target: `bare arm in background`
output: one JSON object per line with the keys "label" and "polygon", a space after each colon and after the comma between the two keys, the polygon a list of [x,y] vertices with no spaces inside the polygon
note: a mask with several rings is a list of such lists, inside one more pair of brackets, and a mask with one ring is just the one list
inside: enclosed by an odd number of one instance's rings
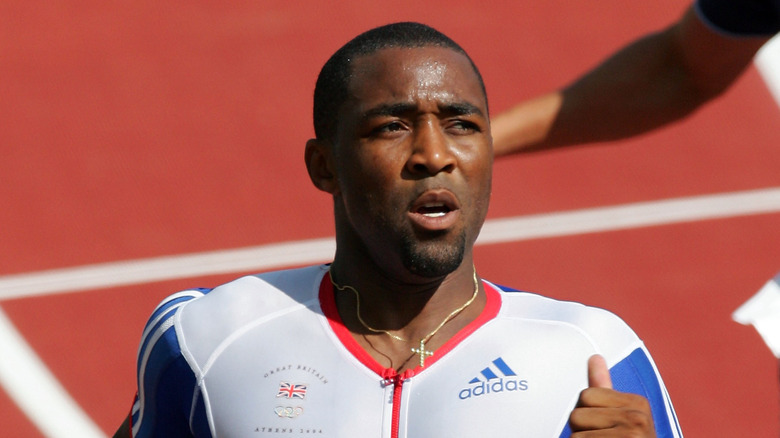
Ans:
{"label": "bare arm in background", "polygon": [[543,95],[520,104],[493,118],[494,155],[499,156],[597,142],[615,140],[637,135],[680,119],[691,113],[726,90],[740,75],[751,62],[756,52],[771,37],[733,37],[715,32],[702,22],[691,6],[679,20],[667,28],[639,39],[620,50],[595,68],[562,90]]}

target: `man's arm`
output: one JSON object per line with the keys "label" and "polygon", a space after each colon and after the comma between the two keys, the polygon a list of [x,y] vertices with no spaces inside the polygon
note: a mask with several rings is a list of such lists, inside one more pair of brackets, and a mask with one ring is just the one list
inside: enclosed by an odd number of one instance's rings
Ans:
{"label": "man's arm", "polygon": [[[137,358],[138,372],[138,386],[129,415],[115,433],[114,438],[137,437],[190,437],[194,391],[197,386],[195,374],[182,353],[174,321],[176,314],[184,304],[205,294],[208,290],[194,289],[172,294],[161,302],[152,313],[144,329]],[[200,436],[209,436],[208,424],[205,429]],[[203,427],[202,423],[198,422],[198,427]]]}
{"label": "man's arm", "polygon": [[679,20],[667,28],[639,39],[619,51],[566,88],[522,103],[495,117],[492,123],[495,156],[597,142],[615,140],[637,135],[680,119],[689,114],[727,89],[750,63],[757,51],[770,37],[733,37],[715,32],[701,21],[694,9],[690,7]]}

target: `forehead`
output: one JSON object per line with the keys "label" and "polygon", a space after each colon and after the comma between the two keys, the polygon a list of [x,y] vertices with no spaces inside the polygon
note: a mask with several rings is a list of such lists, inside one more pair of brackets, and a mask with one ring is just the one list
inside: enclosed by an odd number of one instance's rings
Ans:
{"label": "forehead", "polygon": [[467,57],[463,54],[449,48],[431,46],[418,48],[387,48],[354,60],[350,77],[348,101],[353,105],[364,107],[391,101],[437,101],[441,102],[464,101],[476,106],[486,112],[486,99],[478,75]]}

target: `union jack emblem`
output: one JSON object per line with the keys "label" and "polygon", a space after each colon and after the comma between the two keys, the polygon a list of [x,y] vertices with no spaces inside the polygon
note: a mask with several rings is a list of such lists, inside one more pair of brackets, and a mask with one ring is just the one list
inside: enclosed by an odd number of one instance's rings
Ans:
{"label": "union jack emblem", "polygon": [[290,399],[304,399],[306,394],[307,388],[307,384],[294,384],[287,382],[280,382],[280,386],[277,394],[277,398],[282,397]]}

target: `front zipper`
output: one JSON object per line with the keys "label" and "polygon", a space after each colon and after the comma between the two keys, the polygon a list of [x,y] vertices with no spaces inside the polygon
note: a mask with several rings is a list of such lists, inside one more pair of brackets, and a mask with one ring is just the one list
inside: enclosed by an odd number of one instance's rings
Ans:
{"label": "front zipper", "polygon": [[405,370],[402,374],[397,374],[395,370],[391,369],[386,369],[383,378],[383,384],[387,386],[393,384],[392,408],[391,431],[391,438],[399,438],[400,425],[401,407],[403,388],[404,382],[414,376],[414,370],[410,369]]}

